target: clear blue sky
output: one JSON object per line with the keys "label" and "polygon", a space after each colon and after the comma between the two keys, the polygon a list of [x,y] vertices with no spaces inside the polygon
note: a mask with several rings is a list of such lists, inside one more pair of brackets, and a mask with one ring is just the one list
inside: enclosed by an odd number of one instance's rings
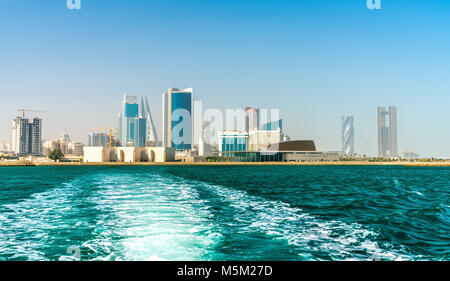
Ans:
{"label": "clear blue sky", "polygon": [[17,115],[17,108],[44,109],[44,138],[52,138],[66,129],[78,140],[86,142],[88,127],[117,126],[117,116],[123,94],[147,95],[160,132],[161,93],[169,87],[193,87],[197,99],[203,100],[205,107],[232,108],[251,106],[280,109],[286,133],[295,139],[316,139],[321,149],[340,150],[340,116],[349,114],[355,117],[356,148],[359,153],[377,154],[376,107],[382,105],[398,106],[399,151],[413,151],[424,155],[450,155],[450,0],[382,0],[382,10],[368,10],[365,0],[197,0],[162,0],[152,1],[130,0],[82,0],[82,10],[66,10],[66,0],[0,0],[0,141],[10,141],[12,119]]}

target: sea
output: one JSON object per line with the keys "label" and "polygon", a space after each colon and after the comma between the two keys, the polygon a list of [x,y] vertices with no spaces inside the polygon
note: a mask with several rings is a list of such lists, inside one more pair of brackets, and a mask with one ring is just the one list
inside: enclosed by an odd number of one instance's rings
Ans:
{"label": "sea", "polygon": [[374,260],[450,260],[450,167],[364,166],[212,166],[100,166],[0,167],[0,260],[30,261],[35,260],[63,261],[80,260],[84,261],[139,260],[162,261],[295,261]]}

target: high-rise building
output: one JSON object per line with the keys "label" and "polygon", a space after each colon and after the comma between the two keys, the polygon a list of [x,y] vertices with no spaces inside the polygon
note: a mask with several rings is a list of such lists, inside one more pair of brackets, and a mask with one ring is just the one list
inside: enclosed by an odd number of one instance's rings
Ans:
{"label": "high-rise building", "polygon": [[246,107],[248,108],[245,108],[245,129],[247,132],[251,131],[255,131],[260,129],[260,113],[259,109],[254,108],[250,107]]}
{"label": "high-rise building", "polygon": [[[387,111],[385,107],[378,107],[378,148],[379,156],[384,158],[389,157],[398,157],[397,131],[397,108],[394,106],[390,106]],[[387,123],[386,117],[388,117],[389,122]]]}
{"label": "high-rise building", "polygon": [[219,153],[223,156],[228,156],[223,153],[229,152],[236,152],[247,151],[248,136],[249,136],[247,132],[242,132],[238,130],[226,130],[222,131],[219,131],[218,136],[218,149]]}
{"label": "high-rise building", "polygon": [[109,136],[105,133],[91,133],[89,134],[88,145],[90,147],[104,147],[108,146],[109,142]]}
{"label": "high-rise building", "polygon": [[345,155],[352,155],[355,153],[354,146],[354,117],[352,116],[344,116],[341,118],[342,122],[342,153]]}
{"label": "high-rise building", "polygon": [[152,118],[150,109],[148,101],[146,97],[142,97],[141,99],[140,112],[140,116],[144,117],[146,120],[146,135],[145,146],[158,146],[159,141],[155,126]]}
{"label": "high-rise building", "polygon": [[23,118],[18,116],[12,123],[12,149],[14,153],[21,156],[24,155],[42,155],[42,119],[37,118],[33,118],[32,120]]}
{"label": "high-rise building", "polygon": [[192,108],[193,102],[193,89],[191,88],[181,90],[173,88],[169,88],[168,91],[162,94],[162,117],[163,121],[162,128],[163,139],[162,144],[166,147],[173,147],[177,150],[188,150],[192,149],[193,141],[193,120],[192,116],[193,112]]}
{"label": "high-rise building", "polygon": [[282,133],[282,121],[280,118],[279,120],[266,123],[261,125],[261,130],[266,131],[275,131],[280,130]]}
{"label": "high-rise building", "polygon": [[[151,114],[146,99],[142,98],[141,101],[141,107],[137,102],[137,96],[125,95],[122,106],[122,110],[119,115],[119,138],[122,146],[141,147],[147,146],[147,131],[151,131],[154,130],[153,122],[151,118]],[[148,127],[147,121],[149,122],[150,127]],[[154,133],[152,137],[157,137]]]}

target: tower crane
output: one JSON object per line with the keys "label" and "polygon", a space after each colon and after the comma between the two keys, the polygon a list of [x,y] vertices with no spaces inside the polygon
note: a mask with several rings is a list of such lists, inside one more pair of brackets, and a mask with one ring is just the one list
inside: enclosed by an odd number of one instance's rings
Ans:
{"label": "tower crane", "polygon": [[25,118],[25,112],[35,112],[46,113],[46,111],[35,110],[29,109],[18,109],[19,112],[22,112],[22,118]]}

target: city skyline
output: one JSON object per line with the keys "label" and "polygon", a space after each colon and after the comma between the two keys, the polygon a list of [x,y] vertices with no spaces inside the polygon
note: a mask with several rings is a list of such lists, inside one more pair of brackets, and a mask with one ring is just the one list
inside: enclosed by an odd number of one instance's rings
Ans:
{"label": "city skyline", "polygon": [[[320,150],[337,151],[341,149],[340,116],[352,115],[359,121],[355,125],[355,152],[378,156],[376,106],[394,104],[399,108],[398,153],[409,151],[418,153],[422,156],[449,156],[450,133],[445,121],[450,118],[448,110],[449,74],[449,3],[407,5],[385,2],[381,11],[368,10],[363,1],[332,1],[296,3],[277,1],[210,3],[191,3],[180,1],[175,7],[169,3],[131,1],[127,4],[87,2],[80,11],[71,11],[53,1],[1,1],[0,6],[0,24],[10,27],[0,31],[4,44],[1,48],[0,59],[6,67],[0,70],[4,81],[0,87],[3,108],[0,114],[0,143],[11,141],[11,123],[20,108],[32,108],[48,111],[36,115],[44,120],[43,139],[49,139],[68,129],[76,140],[86,142],[86,127],[91,127],[93,119],[98,127],[117,126],[117,100],[126,93],[149,98],[157,133],[161,132],[161,107],[161,92],[169,86],[195,87],[197,99],[205,102],[205,108],[240,108],[244,106],[259,108],[281,108],[284,130],[293,139],[315,139]],[[169,19],[168,14],[183,12],[184,18]],[[345,19],[339,16],[345,12]]]}

